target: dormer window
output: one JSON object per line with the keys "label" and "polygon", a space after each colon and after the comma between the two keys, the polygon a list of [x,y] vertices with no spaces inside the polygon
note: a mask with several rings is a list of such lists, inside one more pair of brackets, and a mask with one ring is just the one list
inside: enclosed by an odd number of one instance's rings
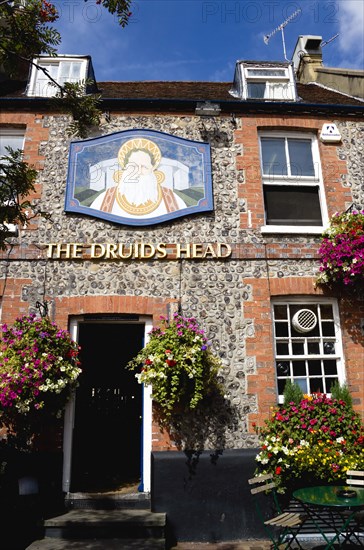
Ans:
{"label": "dormer window", "polygon": [[297,99],[295,83],[292,67],[289,63],[257,63],[241,61],[237,63],[234,82],[234,87],[231,94],[242,99],[248,100],[273,101],[293,101]]}
{"label": "dormer window", "polygon": [[84,81],[89,78],[93,78],[92,65],[88,56],[58,56],[56,57],[40,57],[32,61],[36,64],[32,66],[30,79],[27,92],[27,96],[46,97],[50,97],[55,96],[60,89],[52,83],[52,79],[62,86],[67,82],[74,83]]}

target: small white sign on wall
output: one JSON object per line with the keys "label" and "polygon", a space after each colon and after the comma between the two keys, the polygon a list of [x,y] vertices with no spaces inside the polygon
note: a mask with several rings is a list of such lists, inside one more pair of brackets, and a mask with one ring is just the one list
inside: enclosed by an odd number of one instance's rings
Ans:
{"label": "small white sign on wall", "polygon": [[323,142],[340,142],[341,140],[341,135],[338,129],[337,128],[336,124],[332,123],[324,123],[320,135],[320,140]]}

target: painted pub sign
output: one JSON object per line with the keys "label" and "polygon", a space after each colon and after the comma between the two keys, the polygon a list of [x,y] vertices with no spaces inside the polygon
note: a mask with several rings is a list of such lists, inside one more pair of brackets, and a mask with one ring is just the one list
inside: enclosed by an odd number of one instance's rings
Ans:
{"label": "painted pub sign", "polygon": [[122,224],[139,226],[155,224],[191,214],[213,210],[210,147],[207,143],[188,140],[150,130],[128,130],[99,137],[71,143],[70,148],[65,211],[76,212]]}

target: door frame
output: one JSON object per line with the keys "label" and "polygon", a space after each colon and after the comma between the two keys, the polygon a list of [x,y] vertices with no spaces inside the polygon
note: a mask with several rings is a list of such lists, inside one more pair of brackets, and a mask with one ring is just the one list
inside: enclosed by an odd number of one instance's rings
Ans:
{"label": "door frame", "polygon": [[[150,386],[143,386],[142,413],[141,478],[140,491],[149,493],[151,486],[151,462],[152,440],[152,400],[151,395],[152,391]],[[63,443],[63,471],[62,488],[65,493],[69,493],[70,489],[71,481],[72,451],[73,432],[75,421],[75,410],[76,392],[73,393],[65,408]],[[137,321],[119,318],[120,320],[114,318],[109,321],[107,319],[99,320],[89,320],[81,315],[70,319],[70,324],[69,331],[73,340],[77,342],[79,338],[79,325],[83,323],[91,323],[95,322],[99,323],[126,324],[144,324],[144,345],[148,342],[149,334],[153,326],[152,317],[146,316],[139,316]]]}

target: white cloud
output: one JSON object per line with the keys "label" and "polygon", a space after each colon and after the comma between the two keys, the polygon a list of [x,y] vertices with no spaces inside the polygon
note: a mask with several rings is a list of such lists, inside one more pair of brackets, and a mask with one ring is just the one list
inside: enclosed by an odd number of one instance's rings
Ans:
{"label": "white cloud", "polygon": [[363,66],[364,54],[364,2],[361,0],[341,0],[338,5],[339,27],[339,48],[342,54],[346,59],[346,63],[357,66],[359,68]]}

